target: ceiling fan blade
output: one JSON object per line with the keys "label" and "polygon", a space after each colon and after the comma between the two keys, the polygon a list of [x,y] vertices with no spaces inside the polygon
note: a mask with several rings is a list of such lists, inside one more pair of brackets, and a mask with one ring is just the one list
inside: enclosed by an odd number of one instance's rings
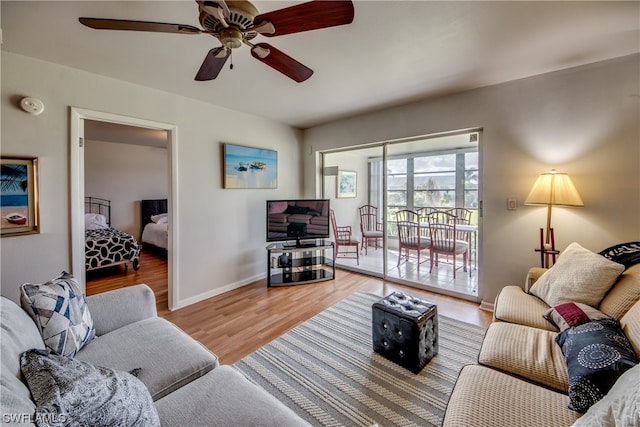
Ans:
{"label": "ceiling fan blade", "polygon": [[207,55],[195,77],[195,81],[204,81],[211,80],[216,78],[226,62],[230,52],[224,47],[219,47],[210,50]]}
{"label": "ceiling fan blade", "polygon": [[313,70],[312,70],[279,50],[268,44],[264,43],[260,43],[253,46],[251,51],[252,56],[299,83],[305,81],[313,74]]}
{"label": "ceiling fan blade", "polygon": [[264,22],[270,22],[275,28],[275,32],[270,32],[258,30],[262,35],[270,37],[313,30],[335,26],[343,25],[351,23],[354,17],[354,7],[352,1],[313,1],[255,16],[254,25],[258,27]]}
{"label": "ceiling fan blade", "polygon": [[93,29],[110,30],[144,31],[151,32],[177,33],[184,34],[198,34],[206,32],[194,26],[180,24],[164,23],[141,21],[124,20],[93,18],[82,17],[78,19],[82,24]]}

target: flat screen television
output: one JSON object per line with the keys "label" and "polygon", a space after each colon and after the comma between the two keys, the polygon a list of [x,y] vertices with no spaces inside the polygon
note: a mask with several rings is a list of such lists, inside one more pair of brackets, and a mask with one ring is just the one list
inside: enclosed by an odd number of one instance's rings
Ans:
{"label": "flat screen television", "polygon": [[303,240],[330,238],[330,223],[329,219],[330,205],[328,199],[289,199],[287,200],[268,200],[266,205],[267,217],[267,233],[266,238],[267,242],[291,242],[299,247],[304,245]]}

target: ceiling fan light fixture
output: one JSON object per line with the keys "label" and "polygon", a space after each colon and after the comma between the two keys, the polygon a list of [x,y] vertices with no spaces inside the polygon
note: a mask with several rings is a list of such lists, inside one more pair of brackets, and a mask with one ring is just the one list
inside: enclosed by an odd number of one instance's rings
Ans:
{"label": "ceiling fan light fixture", "polygon": [[231,49],[241,47],[243,38],[242,32],[235,28],[226,28],[221,30],[219,39],[223,46]]}

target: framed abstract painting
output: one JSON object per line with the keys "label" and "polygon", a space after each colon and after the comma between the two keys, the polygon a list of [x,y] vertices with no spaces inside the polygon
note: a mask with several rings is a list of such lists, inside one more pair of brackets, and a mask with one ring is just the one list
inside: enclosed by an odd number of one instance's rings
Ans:
{"label": "framed abstract painting", "polygon": [[38,175],[38,158],[17,158],[1,157],[0,190],[0,233],[2,237],[39,233]]}
{"label": "framed abstract painting", "polygon": [[356,198],[357,182],[357,172],[353,171],[347,171],[339,170],[338,174],[336,194],[336,198]]}
{"label": "framed abstract painting", "polygon": [[273,189],[277,188],[277,151],[266,149],[243,146],[225,143],[223,146],[224,169],[223,185],[225,189]]}

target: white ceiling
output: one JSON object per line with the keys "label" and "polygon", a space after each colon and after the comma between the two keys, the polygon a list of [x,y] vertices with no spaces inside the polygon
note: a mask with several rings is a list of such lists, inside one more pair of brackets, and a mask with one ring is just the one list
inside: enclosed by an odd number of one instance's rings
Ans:
{"label": "white ceiling", "polygon": [[[212,36],[93,30],[79,24],[78,17],[126,19],[187,24],[199,27],[197,3],[193,0],[171,1],[19,1],[4,1],[0,2],[2,22],[2,50],[12,52],[167,91],[304,128],[333,120],[412,101],[517,79],[640,52],[640,2],[578,2],[511,2],[355,1],[355,19],[350,25],[271,38],[259,36],[255,41],[266,41],[314,70],[314,74],[307,82],[296,83],[252,58],[246,45],[233,51],[234,70],[225,67],[215,81],[195,82],[194,77],[207,52],[220,43]],[[282,8],[304,1],[254,1],[261,13]]]}

